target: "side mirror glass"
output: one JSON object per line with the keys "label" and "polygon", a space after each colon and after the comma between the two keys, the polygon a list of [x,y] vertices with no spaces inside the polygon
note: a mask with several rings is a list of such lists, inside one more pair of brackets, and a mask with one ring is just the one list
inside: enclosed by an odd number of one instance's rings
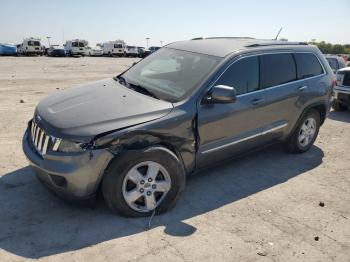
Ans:
{"label": "side mirror glass", "polygon": [[208,94],[208,95],[204,97],[203,102],[203,103],[208,104],[219,104],[234,103],[236,100],[236,91],[234,87],[227,86],[223,85],[215,85],[211,90]]}

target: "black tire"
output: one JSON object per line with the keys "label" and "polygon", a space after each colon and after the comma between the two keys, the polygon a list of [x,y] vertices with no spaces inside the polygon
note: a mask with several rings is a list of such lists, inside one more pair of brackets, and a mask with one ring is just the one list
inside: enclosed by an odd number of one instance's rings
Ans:
{"label": "black tire", "polygon": [[340,103],[336,101],[334,101],[332,105],[332,108],[336,111],[344,111],[348,108],[347,107]]}
{"label": "black tire", "polygon": [[[320,115],[318,111],[314,109],[309,109],[300,120],[297,125],[289,139],[287,140],[286,145],[287,150],[291,153],[303,153],[309,150],[312,146],[317,137],[319,130],[321,121],[320,120]],[[299,135],[301,131],[301,128],[305,121],[310,118],[312,118],[315,120],[316,124],[316,129],[315,133],[313,137],[307,145],[303,146],[299,141]]]}
{"label": "black tire", "polygon": [[167,171],[171,179],[171,186],[164,198],[155,209],[156,215],[165,212],[173,207],[181,195],[184,189],[186,180],[185,173],[182,163],[180,161],[174,153],[167,149],[162,147],[152,147],[140,150],[133,150],[127,151],[111,161],[105,172],[102,184],[103,195],[106,202],[110,209],[120,215],[130,217],[137,217],[150,216],[154,211],[144,212],[136,211],[128,205],[123,196],[123,182],[125,177],[130,169],[139,163],[146,161],[153,161],[162,165]]}

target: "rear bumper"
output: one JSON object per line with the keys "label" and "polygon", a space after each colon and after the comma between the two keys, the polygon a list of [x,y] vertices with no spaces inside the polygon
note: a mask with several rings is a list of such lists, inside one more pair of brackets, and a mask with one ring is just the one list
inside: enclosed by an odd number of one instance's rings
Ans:
{"label": "rear bumper", "polygon": [[24,153],[33,169],[40,180],[62,198],[72,200],[84,200],[93,198],[96,192],[104,171],[113,155],[108,151],[103,149],[88,151],[84,151],[80,153],[71,153],[49,152],[44,156],[42,156],[35,150],[27,131],[24,135],[22,143]]}

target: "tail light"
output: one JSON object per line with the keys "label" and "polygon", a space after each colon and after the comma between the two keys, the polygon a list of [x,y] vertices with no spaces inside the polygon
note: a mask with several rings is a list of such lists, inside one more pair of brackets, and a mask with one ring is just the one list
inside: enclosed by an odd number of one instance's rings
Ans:
{"label": "tail light", "polygon": [[333,76],[332,81],[332,87],[334,88],[337,84],[336,78],[337,77]]}

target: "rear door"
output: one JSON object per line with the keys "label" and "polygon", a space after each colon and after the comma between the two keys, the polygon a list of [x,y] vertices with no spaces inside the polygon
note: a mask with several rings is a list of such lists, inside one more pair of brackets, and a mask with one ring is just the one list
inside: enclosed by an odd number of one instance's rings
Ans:
{"label": "rear door", "polygon": [[259,89],[259,60],[258,56],[251,56],[240,59],[229,66],[226,70],[219,78],[214,85],[224,85],[234,87],[237,93],[237,98],[236,102],[228,104],[202,104],[198,105],[198,127],[200,140],[199,151],[197,157],[197,166],[201,167],[219,160],[232,157],[233,155],[262,144],[261,135],[262,129],[265,124],[266,104],[265,91]]}
{"label": "rear door", "polygon": [[323,70],[316,56],[312,53],[306,53],[284,53],[264,55],[260,56],[261,74],[261,85],[266,91],[269,114],[267,116],[269,124],[264,127],[264,134],[267,138],[272,140],[288,134],[295,125],[303,110],[317,94],[319,91],[317,90],[322,84],[317,76],[323,74]]}
{"label": "rear door", "polygon": [[305,81],[297,81],[297,71],[295,61],[292,53],[285,53],[281,53],[265,54],[260,56],[260,65],[261,75],[260,82],[261,88],[265,90],[266,94],[267,105],[266,105],[268,113],[265,117],[267,123],[263,128],[264,135],[267,140],[274,140],[285,134],[294,118],[299,115],[298,103],[300,103],[301,94],[308,91]]}

